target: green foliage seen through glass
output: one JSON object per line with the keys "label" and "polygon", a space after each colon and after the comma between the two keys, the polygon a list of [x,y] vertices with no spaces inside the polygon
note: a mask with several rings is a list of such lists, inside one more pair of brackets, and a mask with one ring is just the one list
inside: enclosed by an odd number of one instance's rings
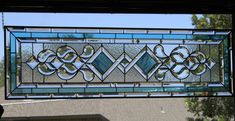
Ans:
{"label": "green foliage seen through glass", "polygon": [[[185,99],[185,104],[189,112],[193,113],[194,114],[194,118],[190,117],[187,118],[188,121],[231,121],[234,115],[234,98],[232,97],[208,97],[204,98],[192,97],[194,98],[189,98]],[[195,28],[200,29],[231,29],[232,25],[232,16],[228,14],[204,14],[199,16],[194,14],[193,16],[192,14],[192,24],[195,25]]]}

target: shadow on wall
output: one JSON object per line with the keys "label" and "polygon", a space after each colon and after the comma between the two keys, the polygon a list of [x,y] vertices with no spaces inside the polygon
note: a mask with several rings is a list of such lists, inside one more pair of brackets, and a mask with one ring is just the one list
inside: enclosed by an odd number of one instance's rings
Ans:
{"label": "shadow on wall", "polygon": [[0,103],[0,120],[4,112],[4,109],[2,105]]}
{"label": "shadow on wall", "polygon": [[99,114],[95,114],[93,115],[76,115],[60,116],[51,116],[35,117],[3,117],[0,121],[109,121],[108,119],[103,116]]}

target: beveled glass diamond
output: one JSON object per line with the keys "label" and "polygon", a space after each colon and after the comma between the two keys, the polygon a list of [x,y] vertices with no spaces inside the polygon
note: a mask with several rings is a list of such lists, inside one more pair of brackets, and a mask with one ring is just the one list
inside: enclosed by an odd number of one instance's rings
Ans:
{"label": "beveled glass diamond", "polygon": [[80,69],[83,65],[85,63],[81,62],[81,58],[79,57],[78,56],[74,63],[71,63],[78,69]]}
{"label": "beveled glass diamond", "polygon": [[188,57],[184,62],[184,64],[188,69],[193,70],[194,70],[198,67],[199,63],[198,59],[195,57]]}
{"label": "beveled glass diamond", "polygon": [[208,58],[205,64],[206,64],[206,66],[210,69],[216,64],[213,59],[209,58]]}
{"label": "beveled glass diamond", "polygon": [[51,63],[56,69],[60,68],[63,64],[58,58],[55,58]]}
{"label": "beveled glass diamond", "polygon": [[103,52],[99,54],[92,63],[93,66],[103,75],[113,64],[113,63]]}
{"label": "beveled glass diamond", "polygon": [[129,62],[125,57],[121,62],[120,64],[124,67],[126,67],[129,63]]}
{"label": "beveled glass diamond", "polygon": [[147,75],[155,66],[159,64],[160,63],[158,63],[147,53],[145,53],[136,63],[141,69],[144,73],[145,74]]}
{"label": "beveled glass diamond", "polygon": [[28,62],[26,62],[28,66],[32,69],[34,69],[39,63],[35,56],[31,56],[27,61]]}

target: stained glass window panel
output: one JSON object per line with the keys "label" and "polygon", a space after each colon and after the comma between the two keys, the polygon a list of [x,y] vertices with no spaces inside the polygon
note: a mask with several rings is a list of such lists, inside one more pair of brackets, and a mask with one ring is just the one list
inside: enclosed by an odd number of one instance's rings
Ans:
{"label": "stained glass window panel", "polygon": [[22,98],[22,99],[47,98],[70,98],[115,97],[139,97],[186,96],[232,96],[232,92],[231,59],[230,39],[231,33],[229,30],[209,30],[161,29],[141,29],[101,28],[62,28],[50,27],[46,28],[34,27],[25,27],[20,31],[15,30],[15,27],[5,27],[7,37],[5,41],[10,41],[5,43],[6,53],[7,66],[6,79],[7,83],[6,96],[7,99]]}

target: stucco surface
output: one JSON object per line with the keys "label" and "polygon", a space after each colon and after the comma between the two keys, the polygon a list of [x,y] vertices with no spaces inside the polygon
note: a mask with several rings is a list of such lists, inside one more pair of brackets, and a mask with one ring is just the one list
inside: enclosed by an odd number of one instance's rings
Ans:
{"label": "stucco surface", "polygon": [[193,115],[186,110],[184,102],[184,98],[138,98],[124,99],[126,98],[120,99],[85,99],[63,100],[4,100],[4,90],[2,87],[0,90],[0,102],[4,107],[5,111],[2,117],[20,117],[43,116],[52,116],[75,115],[86,115],[99,114],[111,121],[184,121],[188,117]]}

